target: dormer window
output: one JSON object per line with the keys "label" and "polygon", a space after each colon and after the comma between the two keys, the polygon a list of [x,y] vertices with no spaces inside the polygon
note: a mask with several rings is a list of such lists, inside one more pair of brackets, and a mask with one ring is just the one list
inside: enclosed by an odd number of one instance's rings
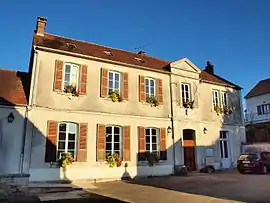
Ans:
{"label": "dormer window", "polygon": [[66,43],[68,47],[68,48],[72,50],[76,48],[76,45],[73,43],[68,43],[70,42]]}
{"label": "dormer window", "polygon": [[143,59],[136,57],[135,56],[135,60],[139,61],[140,62],[144,62]]}
{"label": "dormer window", "polygon": [[104,51],[104,53],[108,56],[113,56],[112,52],[108,51]]}

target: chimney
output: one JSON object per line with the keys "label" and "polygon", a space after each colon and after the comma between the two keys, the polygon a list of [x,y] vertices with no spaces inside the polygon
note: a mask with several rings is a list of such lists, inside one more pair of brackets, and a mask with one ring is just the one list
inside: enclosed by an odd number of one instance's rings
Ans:
{"label": "chimney", "polygon": [[146,55],[146,52],[144,51],[139,51],[137,54],[144,56]]}
{"label": "chimney", "polygon": [[46,18],[42,17],[38,17],[37,20],[36,30],[35,31],[37,35],[44,36],[44,31],[46,26],[47,20]]}
{"label": "chimney", "polygon": [[209,60],[208,62],[207,60],[207,64],[205,68],[205,71],[211,74],[214,74],[214,67]]}

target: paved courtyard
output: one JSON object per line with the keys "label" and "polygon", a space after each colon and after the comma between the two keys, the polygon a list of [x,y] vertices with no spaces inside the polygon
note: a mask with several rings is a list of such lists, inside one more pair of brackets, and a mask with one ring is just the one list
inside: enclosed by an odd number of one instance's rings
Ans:
{"label": "paved courtyard", "polygon": [[193,174],[187,177],[175,177],[171,176],[169,177],[149,178],[151,179],[141,178],[135,180],[123,182],[119,181],[94,184],[98,188],[89,191],[105,196],[128,202],[183,202],[187,203],[192,202],[239,202],[270,202],[270,175],[245,175],[239,174],[235,171],[231,171],[229,172],[221,172],[210,174]]}

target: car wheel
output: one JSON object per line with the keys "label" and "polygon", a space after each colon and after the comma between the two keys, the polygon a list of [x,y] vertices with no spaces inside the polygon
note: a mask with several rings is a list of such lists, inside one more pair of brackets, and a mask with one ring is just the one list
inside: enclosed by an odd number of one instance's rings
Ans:
{"label": "car wheel", "polygon": [[266,166],[263,166],[262,168],[262,172],[263,174],[267,174],[268,171]]}

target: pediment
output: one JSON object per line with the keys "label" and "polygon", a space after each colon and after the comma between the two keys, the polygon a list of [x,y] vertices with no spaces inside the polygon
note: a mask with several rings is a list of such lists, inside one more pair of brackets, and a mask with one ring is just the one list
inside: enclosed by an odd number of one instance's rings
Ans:
{"label": "pediment", "polygon": [[183,59],[181,59],[171,63],[171,68],[180,70],[190,72],[199,74],[201,71],[197,66],[192,63],[189,59],[185,58]]}

